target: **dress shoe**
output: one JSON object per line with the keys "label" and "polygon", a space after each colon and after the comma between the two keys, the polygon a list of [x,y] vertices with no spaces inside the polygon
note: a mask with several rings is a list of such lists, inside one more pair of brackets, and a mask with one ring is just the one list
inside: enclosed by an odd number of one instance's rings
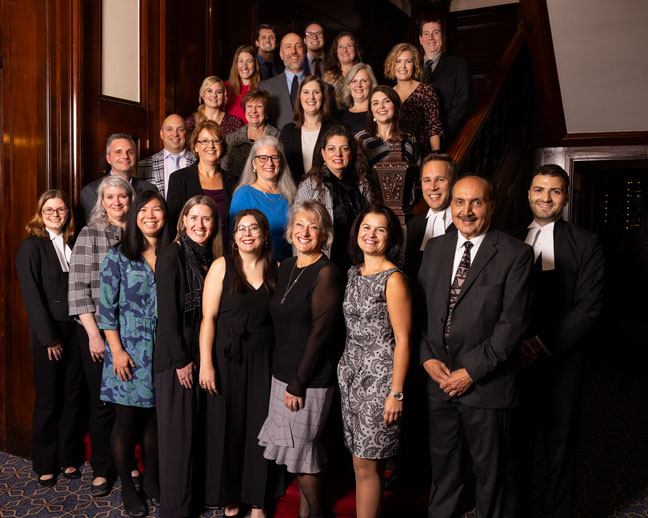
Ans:
{"label": "dress shoe", "polygon": [[146,516],[147,514],[146,508],[144,506],[133,508],[128,508],[124,507],[129,517],[134,518],[141,518]]}
{"label": "dress shoe", "polygon": [[81,478],[82,475],[79,469],[75,468],[72,472],[67,472],[63,471],[62,475],[67,479],[76,479]]}
{"label": "dress shoe", "polygon": [[91,496],[97,498],[95,497],[100,497],[108,495],[111,491],[112,487],[110,482],[108,480],[103,483],[98,485],[91,485],[90,492]]}
{"label": "dress shoe", "polygon": [[55,486],[56,482],[56,475],[51,478],[47,479],[42,479],[39,475],[38,480],[38,484],[45,487],[51,487]]}

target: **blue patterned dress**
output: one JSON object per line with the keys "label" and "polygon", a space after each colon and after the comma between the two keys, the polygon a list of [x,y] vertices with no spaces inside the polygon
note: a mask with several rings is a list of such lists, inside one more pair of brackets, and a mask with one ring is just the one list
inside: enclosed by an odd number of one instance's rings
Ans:
{"label": "blue patterned dress", "polygon": [[122,405],[149,408],[155,406],[153,371],[153,353],[157,320],[157,300],[154,273],[143,258],[139,261],[131,261],[124,256],[119,245],[108,252],[101,267],[100,282],[100,302],[98,328],[105,330],[119,330],[122,346],[136,364],[131,370],[134,377],[129,381],[121,381],[118,375],[113,373],[113,358],[107,340],[106,346],[100,396],[101,400]]}

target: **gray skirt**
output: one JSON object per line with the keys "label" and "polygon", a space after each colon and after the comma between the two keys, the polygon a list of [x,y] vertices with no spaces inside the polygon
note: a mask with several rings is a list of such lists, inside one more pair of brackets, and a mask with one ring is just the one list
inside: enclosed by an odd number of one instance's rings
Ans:
{"label": "gray skirt", "polygon": [[265,448],[264,457],[286,467],[289,472],[311,474],[320,473],[322,465],[326,462],[326,456],[319,439],[325,425],[334,392],[334,387],[318,388],[307,388],[304,400],[304,408],[296,412],[291,411],[284,405],[284,397],[287,384],[272,377],[268,416],[258,436],[259,444]]}

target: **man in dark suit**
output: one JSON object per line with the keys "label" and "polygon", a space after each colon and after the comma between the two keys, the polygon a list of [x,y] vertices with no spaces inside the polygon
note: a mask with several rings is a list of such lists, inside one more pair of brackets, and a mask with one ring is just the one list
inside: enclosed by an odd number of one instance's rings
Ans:
{"label": "man in dark suit", "polygon": [[304,69],[307,76],[311,74],[321,78],[325,70],[325,52],[324,47],[325,43],[324,28],[320,23],[314,21],[306,26],[304,34],[304,41],[307,50],[306,59],[304,63]]}
{"label": "man in dark suit", "polygon": [[255,45],[258,50],[257,59],[259,66],[260,75],[262,80],[269,79],[281,73],[283,68],[280,63],[275,63],[274,56],[277,40],[277,32],[274,26],[267,24],[260,24],[256,33]]}
{"label": "man in dark suit", "polygon": [[416,216],[409,221],[407,225],[405,256],[405,271],[410,279],[416,279],[425,247],[427,243],[431,238],[440,236],[450,231],[456,230],[452,220],[450,205],[450,194],[452,185],[456,177],[456,162],[448,155],[431,153],[424,158],[421,168],[421,184],[423,197],[429,208],[427,212]]}
{"label": "man in dark suit", "polygon": [[597,236],[561,219],[569,198],[569,179],[567,173],[554,163],[539,168],[532,179],[528,195],[534,221],[513,234],[533,247],[535,259],[534,275],[535,287],[531,325],[521,346],[520,357],[523,368],[521,405],[514,418],[515,455],[509,475],[511,483],[507,505],[507,517],[531,517],[530,498],[536,428],[542,440],[547,464],[548,484],[543,503],[542,517],[572,517],[573,491],[582,372],[581,353],[602,309],[604,290],[604,257]]}
{"label": "man in dark suit", "polygon": [[472,82],[468,64],[465,59],[448,55],[442,52],[444,32],[443,25],[439,17],[431,17],[423,20],[420,24],[420,34],[419,39],[424,51],[424,82],[431,84],[441,100],[441,118],[445,133],[442,143],[442,149],[446,149],[459,131],[471,108]]}
{"label": "man in dark suit", "polygon": [[467,440],[477,481],[476,514],[481,518],[502,516],[507,447],[509,439],[511,410],[518,403],[517,368],[514,358],[517,346],[528,324],[529,282],[533,259],[532,248],[503,233],[489,229],[494,206],[492,187],[486,179],[468,175],[453,185],[451,207],[453,220],[458,231],[432,239],[427,243],[418,277],[426,298],[421,304],[426,321],[421,334],[419,359],[428,374],[429,440],[432,480],[428,512],[430,518],[449,518],[456,515],[459,497],[463,487],[461,454],[463,436]]}
{"label": "man in dark suit", "polygon": [[143,179],[155,186],[162,196],[166,199],[170,175],[177,170],[187,167],[195,162],[195,157],[186,147],[186,127],[184,119],[176,114],[171,114],[164,121],[160,130],[160,136],[164,146],[161,151],[140,161],[137,167],[138,178]]}
{"label": "man in dark suit", "polygon": [[[111,170],[104,177],[108,175],[116,174],[120,175],[130,182],[136,194],[148,190],[154,190],[155,186],[144,180],[133,177],[132,174],[135,168],[136,160],[136,146],[134,141],[130,135],[117,133],[109,136],[106,142],[106,161],[111,166]],[[97,190],[103,176],[85,186],[82,190],[81,195],[81,203],[80,212],[81,220],[84,224],[88,223],[93,208],[97,200]]]}
{"label": "man in dark suit", "polygon": [[270,123],[281,130],[286,124],[292,121],[293,110],[295,103],[300,101],[297,98],[298,89],[305,76],[303,67],[306,51],[303,38],[295,33],[288,33],[282,38],[280,46],[280,54],[285,66],[285,71],[269,79],[260,82],[259,89],[266,91],[270,97]]}

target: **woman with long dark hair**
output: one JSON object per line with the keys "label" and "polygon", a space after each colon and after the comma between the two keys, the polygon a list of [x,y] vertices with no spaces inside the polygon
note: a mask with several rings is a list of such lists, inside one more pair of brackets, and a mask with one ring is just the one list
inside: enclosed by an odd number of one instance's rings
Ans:
{"label": "woman with long dark hair", "polygon": [[215,261],[206,278],[203,300],[203,319],[200,331],[200,384],[209,394],[206,404],[206,429],[210,437],[206,442],[206,503],[225,506],[225,516],[239,516],[239,506],[243,504],[252,505],[252,518],[265,517],[264,508],[267,504],[269,478],[268,473],[269,466],[256,439],[266,415],[270,386],[270,353],[273,341],[273,328],[269,310],[270,299],[275,289],[277,266],[273,257],[268,220],[258,209],[244,209],[235,214],[233,222],[233,242],[231,254]]}
{"label": "woman with long dark hair", "polygon": [[144,489],[154,506],[159,503],[157,431],[153,374],[153,355],[157,322],[157,300],[154,274],[158,252],[169,242],[168,214],[164,200],[157,191],[146,191],[137,196],[129,213],[122,243],[108,252],[101,268],[99,328],[104,330],[107,342],[101,388],[101,399],[115,404],[115,421],[111,438],[113,458],[122,484],[122,502],[129,516],[145,516],[146,510],[145,503],[137,491],[131,476],[130,465],[136,443],[141,443],[145,470],[143,483]]}
{"label": "woman with long dark hair", "polygon": [[204,462],[201,435],[202,427],[199,418],[201,410],[201,392],[194,377],[199,364],[199,334],[202,317],[202,299],[205,276],[214,259],[221,257],[223,248],[218,208],[209,196],[198,195],[189,199],[180,212],[175,241],[162,249],[157,259],[155,276],[157,288],[158,310],[157,338],[154,356],[156,410],[160,456],[160,517],[189,516],[203,501],[198,486],[202,483]]}
{"label": "woman with long dark hair", "polygon": [[63,477],[78,479],[81,475],[77,467],[82,463],[78,433],[79,399],[82,376],[81,356],[74,322],[68,315],[68,276],[71,251],[70,247],[74,234],[74,221],[68,197],[62,190],[48,190],[40,196],[35,213],[26,226],[28,237],[20,244],[16,257],[16,264],[22,297],[28,317],[30,336],[30,351],[33,362],[35,393],[33,421],[33,443],[32,450],[33,468],[38,476],[38,484],[49,487],[55,486],[57,474],[63,469]]}

